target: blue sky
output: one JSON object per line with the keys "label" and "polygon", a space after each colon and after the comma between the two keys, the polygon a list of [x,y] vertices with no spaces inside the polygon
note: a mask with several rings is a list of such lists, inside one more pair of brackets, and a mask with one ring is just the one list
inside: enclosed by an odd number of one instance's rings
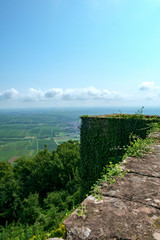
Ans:
{"label": "blue sky", "polygon": [[160,106],[160,0],[154,0],[50,0],[0,0],[0,30],[1,34],[0,41],[0,108],[27,107],[47,107],[72,106]]}

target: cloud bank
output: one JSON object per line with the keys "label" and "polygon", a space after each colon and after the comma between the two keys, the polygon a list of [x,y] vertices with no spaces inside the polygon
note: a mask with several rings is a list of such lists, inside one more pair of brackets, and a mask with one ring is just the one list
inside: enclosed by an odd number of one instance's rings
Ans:
{"label": "cloud bank", "polygon": [[122,98],[121,94],[119,92],[111,91],[110,91],[106,89],[101,90],[93,87],[88,87],[90,88],[82,88],[68,89],[64,90],[60,88],[56,88],[48,89],[47,91],[43,91],[39,89],[30,88],[27,92],[23,94],[18,92],[16,89],[12,88],[8,90],[4,91],[0,93],[0,100],[11,100],[32,101],[42,101],[61,100],[65,101],[80,100],[117,100]]}
{"label": "cloud bank", "polygon": [[129,93],[123,93],[116,91],[111,91],[107,89],[99,89],[94,87],[82,88],[70,88],[66,89],[58,88],[52,88],[44,91],[44,90],[32,88],[29,89],[24,92],[20,92],[13,88],[0,92],[0,108],[27,107],[46,107],[81,106],[111,106],[115,105],[122,106],[127,106],[150,105],[154,106],[156,105],[160,106],[160,86],[158,86],[153,82],[143,82],[138,86],[136,91],[133,90]]}
{"label": "cloud bank", "polygon": [[11,89],[3,91],[4,92],[0,92],[0,100],[5,100],[16,99],[17,96],[18,98],[18,91],[13,88],[11,88]]}
{"label": "cloud bank", "polygon": [[145,95],[145,99],[148,101],[154,100],[156,101],[158,100],[159,102],[160,94],[160,86],[158,86],[154,83],[156,82],[151,81],[153,82],[142,82],[142,83],[139,87],[139,89],[142,93],[143,91]]}
{"label": "cloud bank", "polygon": [[145,91],[148,90],[160,89],[160,87],[154,85],[156,84],[152,81],[153,82],[144,82],[139,86],[139,90]]}

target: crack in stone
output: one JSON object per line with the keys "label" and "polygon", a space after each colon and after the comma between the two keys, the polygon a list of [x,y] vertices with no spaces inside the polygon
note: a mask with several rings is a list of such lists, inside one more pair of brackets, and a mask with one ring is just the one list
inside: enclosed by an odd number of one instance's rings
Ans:
{"label": "crack in stone", "polygon": [[112,237],[117,240],[132,240],[129,238],[120,238],[116,236]]}
{"label": "crack in stone", "polygon": [[152,205],[153,204],[149,204],[145,202],[140,201],[136,201],[130,198],[124,197],[122,197],[112,196],[106,193],[104,195],[102,192],[102,195],[107,197],[114,198],[121,200],[124,200],[135,203],[140,203],[140,204],[148,206],[156,209],[160,210],[160,207]]}
{"label": "crack in stone", "polygon": [[136,174],[142,176],[150,177],[154,178],[158,178],[159,180],[160,176],[150,175],[137,172],[129,170],[131,171],[127,172],[130,174],[131,173],[132,174]]}
{"label": "crack in stone", "polygon": [[151,205],[152,204],[143,203],[146,205],[154,208],[160,210],[160,207]]}

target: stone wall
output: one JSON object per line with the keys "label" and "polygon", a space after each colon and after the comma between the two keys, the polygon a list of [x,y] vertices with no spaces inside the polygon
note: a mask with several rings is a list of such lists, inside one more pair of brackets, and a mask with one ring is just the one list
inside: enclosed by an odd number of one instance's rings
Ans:
{"label": "stone wall", "polygon": [[160,134],[156,134],[157,142],[152,148],[152,152],[139,159],[131,157],[125,159],[121,165],[124,171],[129,170],[122,178],[117,177],[115,184],[103,183],[99,189],[102,198],[99,202],[94,196],[89,196],[83,201],[82,206],[85,207],[85,214],[78,215],[78,209],[73,212],[64,222],[67,230],[67,240],[80,240],[84,239],[93,240],[160,240],[160,139]]}
{"label": "stone wall", "polygon": [[81,149],[80,172],[81,176],[83,193],[84,195],[89,192],[90,188],[95,182],[99,178],[104,166],[106,166],[110,161],[114,163],[121,161],[123,156],[124,152],[123,146],[129,145],[129,138],[130,134],[135,134],[143,138],[146,138],[146,133],[149,128],[148,125],[150,122],[157,121],[154,116],[134,115],[125,115],[120,114],[118,115],[114,115],[92,116],[94,117],[85,116],[81,117],[82,121],[81,126]]}

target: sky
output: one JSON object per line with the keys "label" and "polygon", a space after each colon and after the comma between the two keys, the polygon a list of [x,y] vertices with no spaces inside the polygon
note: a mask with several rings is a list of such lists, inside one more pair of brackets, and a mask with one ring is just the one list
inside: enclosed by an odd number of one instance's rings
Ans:
{"label": "sky", "polygon": [[11,108],[70,107],[97,106],[155,106],[160,107],[160,0],[46,0],[0,0],[0,109]]}

